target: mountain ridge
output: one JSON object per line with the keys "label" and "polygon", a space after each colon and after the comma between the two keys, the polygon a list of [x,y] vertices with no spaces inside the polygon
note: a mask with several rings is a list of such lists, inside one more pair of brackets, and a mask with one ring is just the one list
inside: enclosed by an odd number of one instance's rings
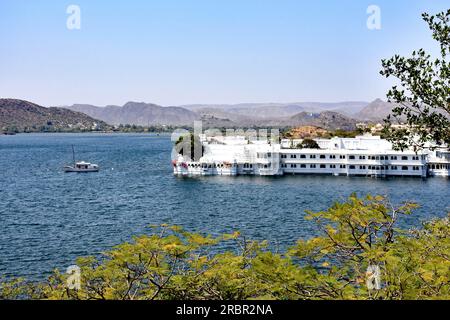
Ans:
{"label": "mountain ridge", "polygon": [[63,108],[53,107],[47,108],[31,102],[19,99],[0,98],[0,130],[4,132],[27,132],[50,131],[96,130],[100,130],[109,127],[105,122],[93,118],[83,113],[71,111]]}
{"label": "mountain ridge", "polygon": [[395,106],[395,104],[388,102],[386,102],[378,98],[370,103],[356,114],[355,115],[358,119],[376,121],[381,121],[387,117],[392,111]]}
{"label": "mountain ridge", "polygon": [[[72,110],[86,113],[90,116],[98,118],[112,125],[125,124],[144,125],[184,125],[189,124],[196,120],[202,120],[209,126],[240,126],[279,125],[289,125],[301,119],[290,118],[303,112],[317,114],[324,112],[333,112],[343,115],[337,120],[346,122],[345,127],[350,127],[349,122],[356,122],[358,118],[354,116],[370,103],[358,101],[353,101],[330,103],[313,102],[297,103],[251,103],[229,104],[196,104],[164,107],[151,103],[129,101],[122,106],[109,105],[104,107],[98,107],[93,105],[77,104],[64,107]],[[307,114],[302,115],[301,124],[308,118]],[[326,118],[325,114],[318,118],[322,120]],[[308,117],[312,120],[318,117]],[[328,120],[328,124],[334,127]]]}
{"label": "mountain ridge", "polygon": [[203,122],[204,127],[274,126],[278,127],[311,125],[334,130],[338,129],[353,130],[359,121],[378,121],[387,115],[394,106],[378,98],[370,103],[358,102],[351,102],[323,103],[318,102],[300,103],[247,103],[231,105],[214,105],[200,104],[185,106],[170,106],[164,107],[152,103],[129,101],[122,106],[108,105],[103,107],[87,104],[75,104],[71,106],[46,108],[23,100],[3,99],[3,104],[7,105],[6,101],[16,101],[19,109],[33,108],[34,117],[40,120],[35,123],[29,121],[14,109],[8,110],[13,116],[6,121],[7,116],[3,114],[3,126],[10,124],[25,127],[47,126],[43,118],[47,117],[52,122],[58,113],[73,112],[66,114],[65,125],[64,121],[56,122],[60,129],[76,126],[70,119],[77,118],[82,127],[86,128],[88,123],[92,124],[96,121],[103,126],[112,125],[136,125],[140,126],[161,125],[192,125],[194,121],[199,120]]}
{"label": "mountain ridge", "polygon": [[336,111],[348,116],[352,116],[369,104],[369,102],[357,101],[346,101],[342,102],[302,102],[280,103],[251,103],[229,104],[198,104],[182,105],[180,106],[195,112],[201,112],[205,109],[219,110],[224,112],[237,114],[245,116],[254,115],[254,111],[258,110],[257,117],[268,118],[275,117],[290,116],[303,111],[309,112]]}
{"label": "mountain ridge", "polygon": [[110,105],[103,107],[85,104],[75,104],[71,106],[64,106],[64,108],[74,111],[83,112],[90,116],[94,116],[112,125],[131,124],[144,126],[153,125],[181,125],[201,119],[199,115],[181,107],[164,107],[150,103],[129,101],[122,106]]}

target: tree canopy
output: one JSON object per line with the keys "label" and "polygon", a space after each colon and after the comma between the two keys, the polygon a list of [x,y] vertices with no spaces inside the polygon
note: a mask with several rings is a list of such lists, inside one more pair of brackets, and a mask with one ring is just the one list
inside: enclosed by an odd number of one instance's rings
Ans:
{"label": "tree canopy", "polygon": [[[450,51],[450,9],[435,15],[423,14],[423,19],[428,25],[431,31],[433,39],[439,43],[440,49],[440,56],[433,59],[423,48],[413,52],[411,57],[403,57],[396,55],[389,59],[382,60],[382,69],[380,73],[387,78],[394,77],[399,81],[399,85],[394,85],[387,95],[389,101],[397,104],[391,115],[385,120],[388,139],[392,141],[395,148],[404,150],[412,145],[416,150],[424,147],[426,143],[445,144],[450,145],[450,63],[448,59]],[[391,126],[393,121],[404,122],[407,126],[396,128]]]}
{"label": "tree canopy", "polygon": [[302,142],[297,145],[297,148],[315,149],[320,149],[320,147],[316,141],[312,139],[308,138],[304,138]]}

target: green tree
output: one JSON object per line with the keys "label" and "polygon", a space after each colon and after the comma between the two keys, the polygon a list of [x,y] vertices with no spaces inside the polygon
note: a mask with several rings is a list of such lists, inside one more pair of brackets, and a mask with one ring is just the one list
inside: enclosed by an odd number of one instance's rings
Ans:
{"label": "green tree", "polygon": [[[394,77],[398,79],[400,84],[393,87],[387,94],[388,101],[396,103],[391,116],[386,119],[386,133],[396,149],[405,149],[412,145],[416,150],[422,148],[428,142],[439,144],[445,143],[450,145],[450,63],[447,59],[450,52],[450,9],[433,16],[426,13],[422,15],[423,19],[428,25],[432,33],[432,37],[440,44],[440,57],[434,59],[422,49],[413,52],[409,58],[396,55],[389,59],[382,60],[382,68],[381,75],[387,77]],[[394,129],[391,125],[394,120],[404,122],[408,125],[400,129]]]}
{"label": "green tree", "polygon": [[297,148],[317,149],[320,149],[320,147],[315,140],[307,138],[304,138],[302,142],[297,145]]}
{"label": "green tree", "polygon": [[[333,277],[329,289],[337,298],[352,299],[356,298],[409,299],[447,298],[450,293],[450,262],[449,258],[450,250],[450,226],[448,218],[441,220],[434,220],[425,224],[423,229],[413,231],[401,230],[396,227],[398,221],[404,214],[408,215],[417,205],[410,203],[395,207],[380,196],[367,196],[364,200],[353,195],[344,203],[337,203],[327,210],[320,212],[308,212],[307,218],[317,222],[325,236],[299,242],[297,248],[291,253],[303,259],[307,258],[310,263],[319,262],[328,269],[327,274]],[[368,265],[377,265],[381,271],[382,289],[370,292],[365,284]]]}

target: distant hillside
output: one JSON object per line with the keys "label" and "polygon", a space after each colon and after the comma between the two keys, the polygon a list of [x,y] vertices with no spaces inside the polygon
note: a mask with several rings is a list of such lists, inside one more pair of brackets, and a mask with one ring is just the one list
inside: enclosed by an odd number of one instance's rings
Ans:
{"label": "distant hillside", "polygon": [[91,105],[81,104],[76,104],[65,108],[75,111],[82,112],[88,115],[102,120],[111,125],[130,124],[145,126],[150,125],[179,125],[192,124],[194,120],[200,119],[200,116],[196,113],[181,107],[164,107],[153,104],[138,102],[129,102],[122,106],[113,106],[99,107]]}
{"label": "distant hillside", "polygon": [[[180,107],[164,107],[148,103],[127,102],[123,107],[115,106],[98,107],[93,105],[77,104],[65,108],[84,113],[113,125],[124,124],[131,124],[144,126],[151,125],[192,125],[194,120],[202,120],[204,128],[218,127],[273,126],[277,127],[311,125],[333,130],[338,129],[353,130],[357,121],[351,117],[334,111],[328,111],[327,108],[336,109],[358,110],[363,108],[367,103],[359,102],[327,103],[284,104],[270,103],[227,105],[192,105]],[[304,110],[322,110],[317,112]]]}
{"label": "distant hillside", "polygon": [[307,126],[303,126],[295,127],[291,129],[285,134],[287,138],[294,139],[315,138],[320,137],[328,133],[328,131],[322,128],[314,126],[306,125]]}
{"label": "distant hillside", "polygon": [[270,119],[282,117],[287,117],[306,110],[303,106],[295,104],[239,104],[241,105],[232,106],[229,108],[222,108],[222,110],[231,113],[242,116],[263,119]]}
{"label": "distant hillside", "polygon": [[392,111],[395,105],[391,103],[382,101],[381,99],[376,99],[365,107],[354,116],[357,118],[363,120],[381,121],[387,117]]}
{"label": "distant hillside", "polygon": [[[259,118],[255,115],[251,116],[243,115],[237,113],[231,112],[226,111],[218,108],[202,108],[195,111],[199,115],[204,119],[209,119],[211,123],[219,123],[219,120],[224,120],[229,123],[231,122],[235,125],[247,125],[255,123]],[[217,119],[213,122],[211,122],[215,119]]]}
{"label": "distant hillside", "polygon": [[342,129],[345,130],[354,130],[356,127],[357,120],[339,113],[331,111],[325,111],[316,113],[303,111],[290,116],[280,116],[268,117],[260,115],[261,111],[258,107],[253,110],[254,116],[236,114],[215,109],[200,109],[196,111],[202,116],[203,126],[206,127],[243,127],[247,126],[268,127],[305,126],[309,125],[324,128],[330,130]]}
{"label": "distant hillside", "polygon": [[0,99],[0,131],[7,132],[27,132],[50,131],[69,131],[100,130],[109,127],[105,122],[97,120],[84,114],[61,108],[46,108],[27,101],[16,99]]}
{"label": "distant hillside", "polygon": [[231,120],[227,118],[220,118],[210,115],[203,115],[200,120],[202,121],[202,127],[205,128],[229,128],[238,126],[238,123]]}
{"label": "distant hillside", "polygon": [[308,112],[319,113],[325,111],[333,111],[341,113],[348,116],[352,116],[360,111],[369,104],[367,102],[349,101],[351,102],[324,103],[320,102],[306,102],[284,103],[246,103],[230,105],[222,104],[206,104],[186,105],[182,107],[201,114],[207,112],[208,114],[220,117],[225,113],[227,114],[227,118],[232,119],[233,115],[260,119],[269,119],[292,116],[301,112]]}
{"label": "distant hillside", "polygon": [[300,105],[305,109],[302,111],[318,113],[325,111],[331,111],[340,113],[347,116],[353,116],[360,111],[366,106],[368,105],[368,102],[358,101],[346,101],[344,102],[329,102],[325,103],[323,102],[306,102],[296,103],[296,105]]}
{"label": "distant hillside", "polygon": [[313,125],[314,126],[324,128],[331,130],[335,130],[339,129],[346,130],[355,130],[356,126],[357,120],[348,117],[336,112],[329,111],[325,111],[320,113],[312,113],[302,112],[293,116],[288,119],[288,123],[290,123],[295,126]]}

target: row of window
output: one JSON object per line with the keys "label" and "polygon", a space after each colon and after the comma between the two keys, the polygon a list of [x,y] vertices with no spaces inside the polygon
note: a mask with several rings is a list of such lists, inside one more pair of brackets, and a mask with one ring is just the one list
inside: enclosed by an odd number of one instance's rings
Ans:
{"label": "row of window", "polygon": [[[282,164],[281,167],[284,168],[310,168],[312,169],[317,168],[326,169],[327,167],[331,169],[335,169],[337,165],[331,164],[330,165],[322,164],[318,165],[314,164],[289,164],[291,165],[286,164]],[[359,166],[351,165],[349,167],[350,170],[357,170],[355,169],[363,170],[367,170],[365,169],[378,171],[379,170],[399,170],[398,166],[367,166],[363,165]],[[420,170],[420,166],[412,166],[412,170],[416,171]],[[408,166],[401,166],[400,169],[405,171],[410,169],[409,168]],[[338,166],[341,169],[346,169],[347,165],[342,165],[342,164]]]}
{"label": "row of window", "polygon": [[271,158],[272,154],[270,152],[268,153],[259,153],[258,151],[257,156],[257,158],[268,159],[266,158]]}
{"label": "row of window", "polygon": [[216,163],[211,164],[203,163],[202,164],[198,163],[183,163],[182,166],[186,168],[201,168],[205,169],[212,168],[225,168],[236,167],[236,164],[226,163],[220,163],[216,164]]}
{"label": "row of window", "polygon": [[433,170],[450,169],[450,165],[444,164],[431,164],[430,167]]}
{"label": "row of window", "polygon": [[[264,168],[266,169],[271,167],[271,163],[267,163],[269,164],[257,164],[258,168]],[[253,169],[253,164],[245,163],[243,165],[243,169]]]}
{"label": "row of window", "polygon": [[[365,170],[366,168],[370,170],[389,170],[389,166],[369,166],[361,165],[357,167],[361,170]],[[450,169],[450,165],[444,164],[431,164],[430,167],[432,169]],[[253,164],[246,163],[242,165],[244,169],[251,168],[249,169],[253,168]],[[390,170],[398,170],[398,166],[390,166]],[[336,168],[336,165],[330,163],[329,168]],[[356,166],[350,164],[349,168],[352,169],[356,169]],[[401,169],[404,170],[408,170],[408,166],[402,166]],[[421,169],[417,166],[413,166],[413,170],[419,170]],[[316,164],[312,164],[311,163],[310,168],[316,168]],[[322,168],[326,168],[326,165],[322,164],[318,167]],[[283,169],[284,168],[288,168],[286,164],[282,164]],[[341,165],[338,167],[342,168],[346,168],[346,165]],[[301,164],[303,165],[300,165],[301,168],[306,168],[306,165]],[[295,163],[293,167],[291,164],[291,168],[296,168],[296,167]],[[191,166],[195,166],[193,165],[188,165]],[[220,165],[217,166],[220,167]]]}
{"label": "row of window", "polygon": [[[281,164],[281,168],[303,168],[301,169],[308,168],[313,169],[317,168],[324,169],[328,168],[333,169],[338,168],[342,169],[346,169],[347,165],[343,164],[339,165],[331,164],[328,165],[324,164],[288,164]],[[373,170],[377,171],[382,170],[401,170],[405,171],[409,170],[409,166],[369,166],[363,165],[357,166],[353,165],[349,165],[349,170],[357,170],[355,169],[364,170]],[[192,164],[190,163],[186,166],[194,168],[200,167],[205,168],[222,168],[235,166],[230,164]],[[431,165],[431,169],[450,169],[450,166],[442,164]],[[267,169],[272,166],[269,164],[259,164],[258,167]],[[249,168],[253,168],[253,164],[245,163],[243,166],[244,169]],[[413,166],[410,168],[414,171],[419,171],[421,167],[417,166]]]}
{"label": "row of window", "polygon": [[[385,156],[381,155],[383,156],[367,156],[367,160],[398,160],[398,156]],[[290,154],[289,158],[294,159],[299,158],[303,159],[307,158],[307,156],[303,154],[298,155],[296,154]],[[309,158],[314,159],[318,156],[318,158],[322,159],[326,159],[326,155],[315,155],[311,154],[313,155],[309,155]],[[360,160],[365,160],[366,156],[365,155],[361,155],[357,157]],[[411,156],[411,160],[419,160],[419,156],[415,155],[417,156]],[[409,156],[401,156],[401,160],[409,160]],[[336,155],[328,155],[329,160],[330,159],[336,159]],[[355,155],[349,155],[349,159],[353,160],[357,158],[356,157]],[[286,159],[288,155],[286,154],[281,154],[281,159]],[[346,155],[339,155],[339,159],[346,159]]]}

